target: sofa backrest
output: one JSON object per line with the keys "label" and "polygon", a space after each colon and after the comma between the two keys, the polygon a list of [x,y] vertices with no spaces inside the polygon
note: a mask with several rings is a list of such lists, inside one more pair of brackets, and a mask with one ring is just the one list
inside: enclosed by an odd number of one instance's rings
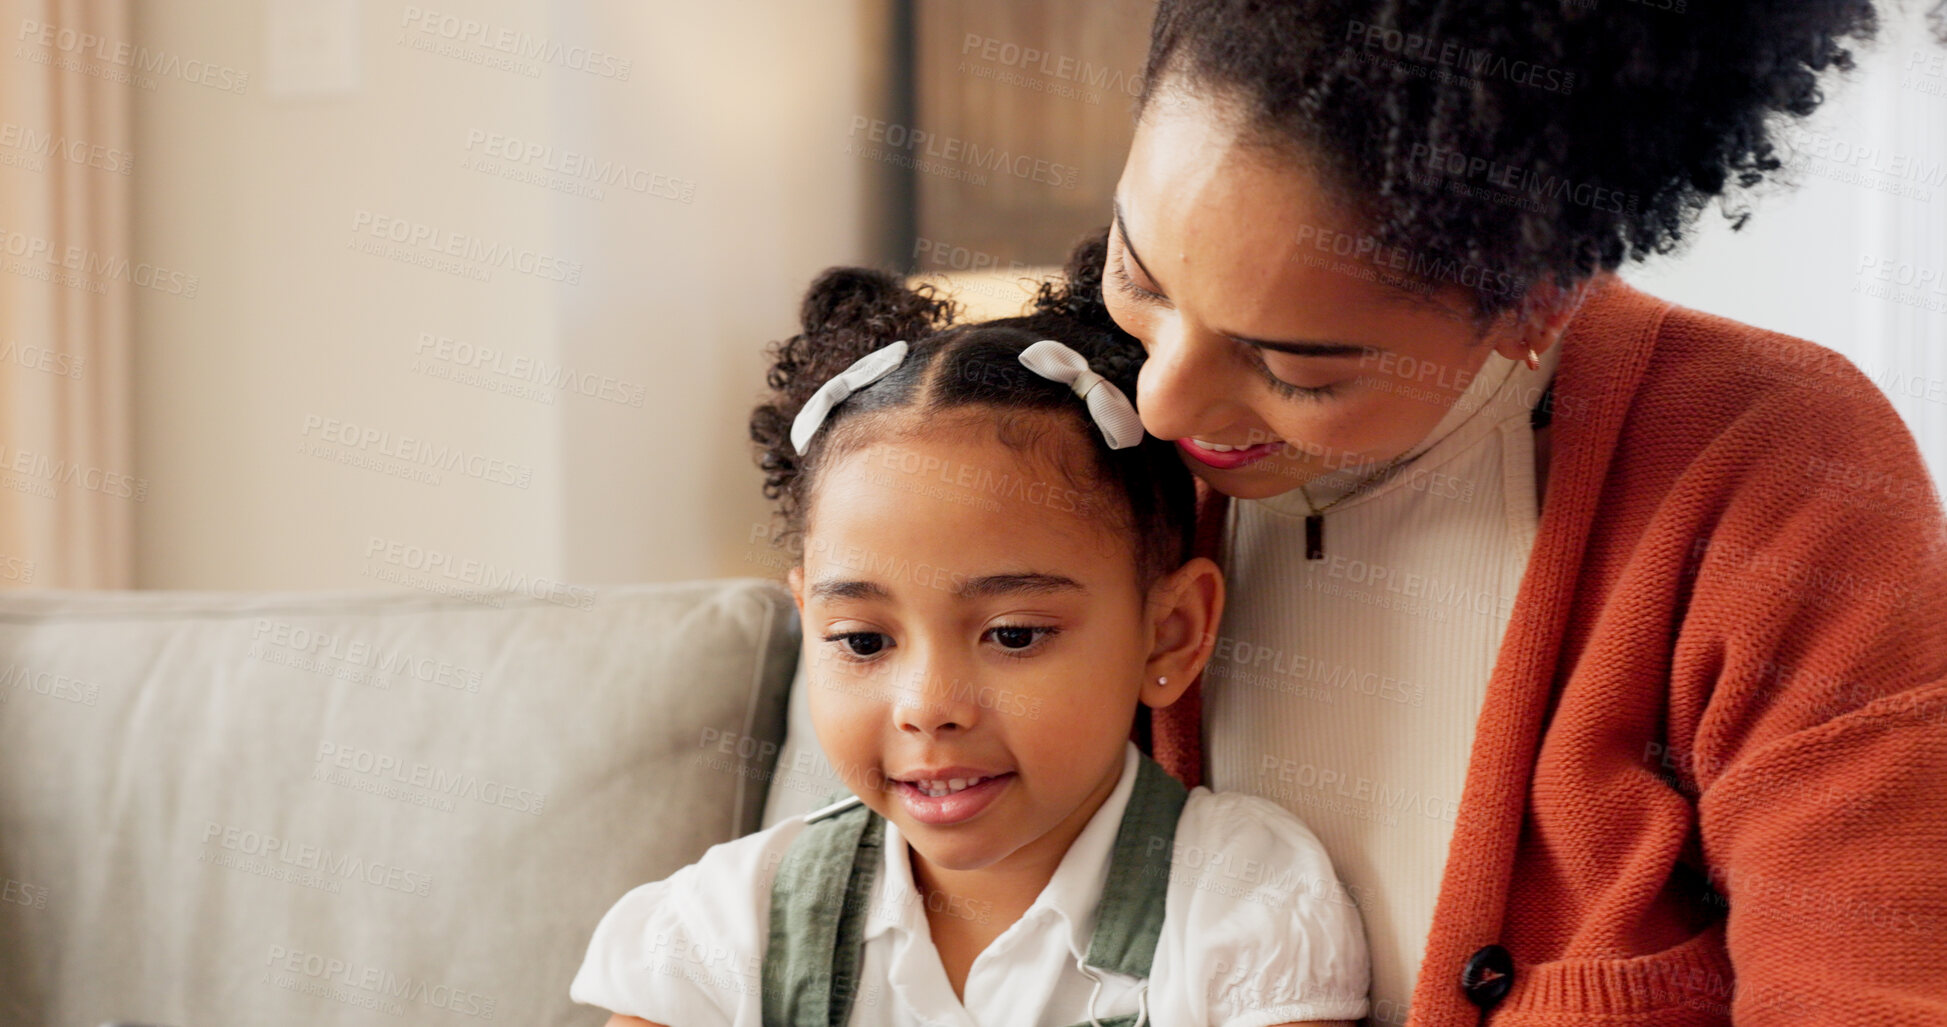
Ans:
{"label": "sofa backrest", "polygon": [[787,593],[770,581],[735,580],[559,590],[544,599],[514,593],[449,597],[415,592],[265,593],[0,593],[0,1023],[84,1025],[119,1019],[184,1027],[226,1024],[601,1024],[601,1014],[568,1002],[567,988],[599,916],[630,887],[665,875],[759,823],[798,650],[798,624]]}

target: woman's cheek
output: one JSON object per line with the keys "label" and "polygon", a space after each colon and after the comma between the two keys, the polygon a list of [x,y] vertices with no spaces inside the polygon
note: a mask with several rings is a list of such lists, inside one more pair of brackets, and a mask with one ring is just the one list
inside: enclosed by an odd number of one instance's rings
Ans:
{"label": "woman's cheek", "polygon": [[1150,312],[1120,296],[1112,287],[1104,285],[1104,305],[1111,317],[1122,330],[1136,338],[1148,349],[1153,328],[1150,318]]}
{"label": "woman's cheek", "polygon": [[1289,448],[1298,452],[1288,454],[1332,467],[1362,460],[1399,428],[1395,415],[1356,388],[1344,394],[1314,403],[1301,410],[1294,401],[1276,400],[1260,407],[1258,414],[1277,436],[1292,444]]}

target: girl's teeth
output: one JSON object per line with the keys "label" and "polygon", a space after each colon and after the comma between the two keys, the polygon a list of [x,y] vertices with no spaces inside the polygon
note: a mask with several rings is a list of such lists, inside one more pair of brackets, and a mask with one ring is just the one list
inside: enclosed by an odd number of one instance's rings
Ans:
{"label": "girl's teeth", "polygon": [[953,794],[986,780],[985,778],[958,778],[946,780],[922,780],[913,782],[914,787],[931,797],[942,797]]}
{"label": "girl's teeth", "polygon": [[1229,452],[1253,448],[1251,445],[1235,446],[1211,443],[1192,438],[1191,443],[1201,449],[1217,452]]}

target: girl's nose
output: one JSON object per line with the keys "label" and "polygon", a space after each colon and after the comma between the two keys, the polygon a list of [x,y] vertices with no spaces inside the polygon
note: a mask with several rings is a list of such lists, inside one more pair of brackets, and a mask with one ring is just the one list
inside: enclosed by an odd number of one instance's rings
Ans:
{"label": "girl's nose", "polygon": [[895,724],[901,731],[935,737],[965,732],[975,726],[979,717],[977,690],[971,683],[955,674],[929,668],[905,679],[894,694],[892,712]]}

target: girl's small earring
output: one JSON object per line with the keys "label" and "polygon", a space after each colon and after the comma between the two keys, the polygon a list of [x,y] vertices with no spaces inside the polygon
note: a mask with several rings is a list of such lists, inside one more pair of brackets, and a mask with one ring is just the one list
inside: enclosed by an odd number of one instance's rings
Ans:
{"label": "girl's small earring", "polygon": [[1166,685],[1168,680],[1167,677],[1159,676],[1158,681],[1159,685]]}
{"label": "girl's small earring", "polygon": [[1525,361],[1530,370],[1538,370],[1540,366],[1540,360],[1538,355],[1531,345],[1526,349]]}

